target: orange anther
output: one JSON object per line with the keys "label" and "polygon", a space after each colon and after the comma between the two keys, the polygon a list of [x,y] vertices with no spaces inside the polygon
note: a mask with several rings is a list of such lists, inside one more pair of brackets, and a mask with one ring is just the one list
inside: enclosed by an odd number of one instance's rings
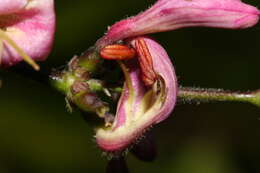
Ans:
{"label": "orange anther", "polygon": [[136,56],[136,52],[135,49],[129,47],[125,45],[117,44],[112,44],[114,45],[109,45],[101,49],[100,54],[101,57],[108,60],[124,60],[134,58]]}
{"label": "orange anther", "polygon": [[150,86],[154,84],[154,83],[157,79],[157,75],[155,71],[154,72],[152,56],[151,55],[148,47],[146,43],[145,44],[145,40],[141,38],[137,38],[135,42],[136,50],[138,54],[138,59],[141,69],[142,76],[141,76],[143,81],[146,86]]}

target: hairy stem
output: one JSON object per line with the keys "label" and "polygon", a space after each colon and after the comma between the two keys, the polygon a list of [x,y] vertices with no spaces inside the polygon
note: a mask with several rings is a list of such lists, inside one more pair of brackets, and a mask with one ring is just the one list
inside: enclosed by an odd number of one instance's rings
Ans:
{"label": "hairy stem", "polygon": [[[253,91],[247,92],[236,92],[228,91],[221,89],[210,89],[200,88],[184,87],[180,87],[179,90],[178,95],[178,99],[183,101],[184,103],[201,102],[224,102],[228,101],[235,102],[241,102],[254,104],[256,106],[260,107],[260,90]],[[49,71],[45,71],[45,73],[43,73],[36,72],[28,68],[25,68],[27,67],[23,65],[21,66],[17,66],[13,68],[12,67],[12,71],[36,81],[44,84],[45,85],[51,85],[51,87],[57,90],[61,91],[61,86],[67,86],[68,82],[60,80],[55,84],[53,80],[52,77],[51,77],[47,75],[51,72]],[[113,94],[114,93],[118,93],[119,96],[122,91],[122,88],[123,87],[119,86],[112,89]],[[97,88],[95,83],[91,82],[87,82],[90,86],[90,88]],[[104,91],[105,89],[100,85],[98,89]],[[66,96],[66,92],[62,91]]]}
{"label": "hairy stem", "polygon": [[210,89],[198,88],[184,87],[180,87],[178,95],[178,98],[183,100],[184,101],[191,102],[195,101],[196,102],[212,102],[219,101],[226,102],[224,101],[238,102],[242,102],[254,104],[256,106],[260,107],[260,90],[248,92],[235,92],[227,91],[220,89]]}
{"label": "hairy stem", "polygon": [[[225,102],[229,101],[234,102],[240,102],[249,103],[254,105],[260,107],[260,90],[253,91],[247,92],[234,92],[221,89],[210,89],[200,88],[184,87],[180,87],[178,94],[178,99],[184,103],[188,103],[207,102],[207,103],[214,102]],[[71,80],[62,80],[65,78],[61,78],[58,80],[53,79],[53,75],[49,76],[50,71],[48,70],[43,73],[36,72],[32,70],[21,64],[23,66],[17,66],[11,69],[12,71],[36,81],[40,82],[46,85],[51,85],[51,87],[62,92],[63,94],[67,95],[68,90],[67,89],[71,87],[71,83],[67,82]],[[105,91],[106,89],[103,85],[99,85],[93,80],[89,80],[87,83],[92,90]],[[111,92],[118,95],[122,92],[122,88],[123,87],[119,86],[112,89],[111,88]],[[76,80],[76,78],[73,74],[71,77]],[[117,99],[114,100],[117,101]]]}

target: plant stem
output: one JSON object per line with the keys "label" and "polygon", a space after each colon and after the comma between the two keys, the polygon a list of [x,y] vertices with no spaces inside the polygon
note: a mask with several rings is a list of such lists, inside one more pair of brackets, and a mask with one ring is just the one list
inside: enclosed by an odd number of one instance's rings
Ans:
{"label": "plant stem", "polygon": [[[183,101],[185,103],[189,103],[196,102],[194,103],[202,102],[206,103],[213,102],[228,102],[226,101],[235,102],[240,102],[249,103],[254,105],[260,107],[260,90],[253,91],[247,92],[234,92],[221,89],[210,89],[200,88],[184,87],[180,87],[179,90],[178,95],[178,99]],[[12,70],[19,74],[32,79],[33,80],[40,82],[46,85],[50,85],[50,80],[51,82],[51,87],[60,90],[60,89],[57,85],[53,85],[53,84],[48,75],[51,72],[48,70],[44,71],[44,74],[41,70],[42,73],[32,70],[26,66],[22,65],[23,66],[17,66],[14,68],[12,68]],[[118,87],[113,91],[119,94],[123,91],[121,87]],[[66,82],[62,81],[59,85],[66,85]],[[62,93],[65,94],[66,96],[66,93]]]}
{"label": "plant stem", "polygon": [[178,98],[183,100],[185,102],[194,102],[192,101],[199,102],[213,102],[218,101],[222,102],[226,101],[237,102],[242,102],[254,104],[256,106],[260,107],[260,90],[255,91],[251,92],[235,92],[227,91],[220,89],[210,89],[198,88],[184,87],[180,87],[178,95]]}

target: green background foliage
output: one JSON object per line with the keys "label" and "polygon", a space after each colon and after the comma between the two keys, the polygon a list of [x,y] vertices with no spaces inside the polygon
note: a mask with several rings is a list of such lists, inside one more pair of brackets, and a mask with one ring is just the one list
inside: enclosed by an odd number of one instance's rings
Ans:
{"label": "green background foliage", "polygon": [[[66,111],[64,97],[47,86],[22,76],[16,73],[1,69],[0,74],[3,84],[0,90],[0,173],[63,173],[104,172],[106,161],[94,143],[93,130],[82,118],[80,114],[76,109],[72,115]],[[159,154],[157,160],[151,163],[146,163],[138,160],[130,154],[127,159],[131,173],[146,172],[203,173],[245,173],[260,172],[259,162],[260,158],[260,110],[251,105],[236,103],[215,103],[196,105],[184,105],[179,103],[170,118],[153,129],[156,135]],[[260,88],[259,75],[260,53],[259,49],[260,31],[259,23],[256,27],[244,30],[231,30],[200,28],[189,28],[163,33],[153,34],[154,38],[158,40],[165,48],[173,61],[180,84],[184,86],[209,87],[246,91]],[[58,67],[69,61],[73,55],[79,54],[95,43],[96,40],[102,36],[108,26],[121,19],[135,14],[145,9],[155,1],[148,0],[103,0],[99,1],[89,0],[56,0],[57,20],[57,31],[53,50],[47,61],[41,64],[43,68],[49,68]],[[259,1],[252,0],[247,2],[259,7]]]}

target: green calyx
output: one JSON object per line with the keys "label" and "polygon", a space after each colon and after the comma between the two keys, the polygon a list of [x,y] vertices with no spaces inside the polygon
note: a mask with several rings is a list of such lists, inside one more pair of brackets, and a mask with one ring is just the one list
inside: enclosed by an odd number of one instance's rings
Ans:
{"label": "green calyx", "polygon": [[113,115],[111,111],[116,109],[114,108],[121,91],[119,87],[113,87],[107,88],[106,84],[99,74],[103,73],[107,73],[101,67],[104,62],[99,56],[99,55],[94,49],[90,49],[90,50],[80,56],[76,56],[69,62],[67,67],[61,71],[54,71],[50,77],[51,84],[59,91],[66,96],[68,103],[76,106],[85,112],[91,113],[97,115],[105,120],[106,125],[109,125],[113,119]]}
{"label": "green calyx", "polygon": [[94,49],[92,48],[90,49],[86,52],[81,55],[78,59],[78,66],[85,69],[89,72],[94,73],[99,69],[100,69],[102,64],[103,64],[103,58],[102,60],[99,56],[99,53]]}

